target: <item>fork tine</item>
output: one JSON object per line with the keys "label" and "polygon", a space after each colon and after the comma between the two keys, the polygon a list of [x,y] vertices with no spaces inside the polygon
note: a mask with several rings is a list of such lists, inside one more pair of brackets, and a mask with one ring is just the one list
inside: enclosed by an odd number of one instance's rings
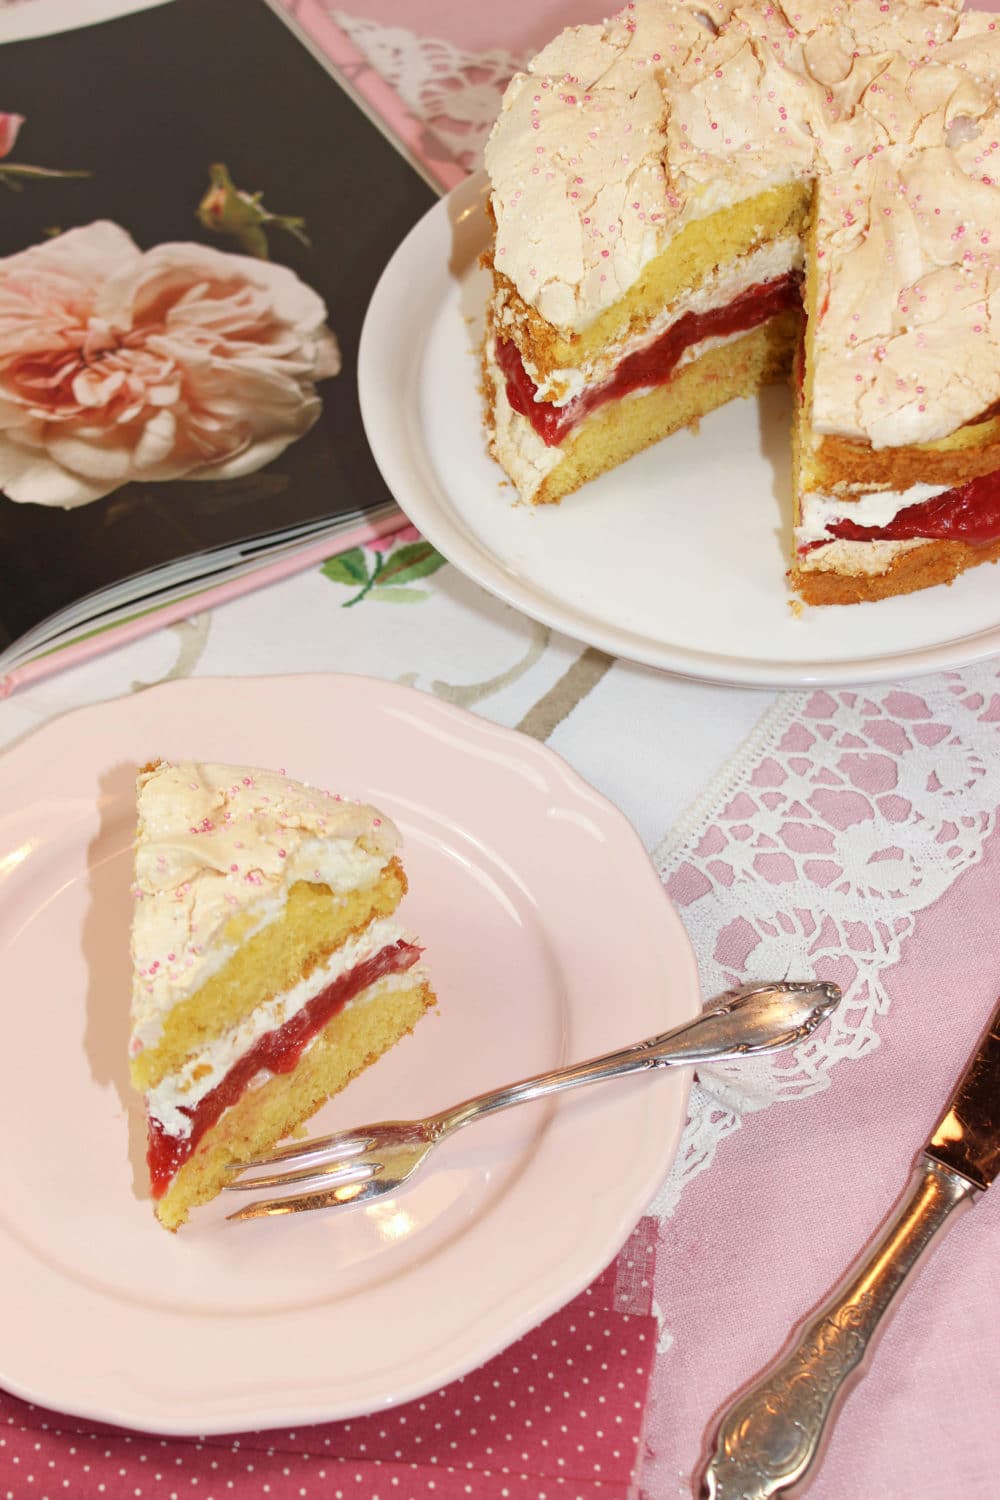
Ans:
{"label": "fork tine", "polygon": [[371,1179],[367,1182],[355,1182],[330,1189],[283,1198],[256,1200],[227,1215],[227,1220],[235,1222],[259,1218],[280,1216],[364,1201],[367,1197],[375,1195],[373,1191],[375,1179]]}
{"label": "fork tine", "polygon": [[319,1187],[332,1188],[357,1182],[364,1182],[382,1170],[382,1164],[377,1162],[348,1161],[322,1165],[304,1166],[295,1170],[285,1170],[258,1176],[239,1177],[225,1183],[223,1191],[256,1191],[280,1187],[304,1186],[314,1184]]}
{"label": "fork tine", "polygon": [[370,1135],[361,1135],[351,1130],[326,1136],[291,1143],[274,1148],[248,1161],[236,1161],[229,1164],[230,1170],[240,1172],[253,1168],[281,1163],[304,1164],[319,1156],[334,1162],[360,1155],[374,1144],[374,1138]]}

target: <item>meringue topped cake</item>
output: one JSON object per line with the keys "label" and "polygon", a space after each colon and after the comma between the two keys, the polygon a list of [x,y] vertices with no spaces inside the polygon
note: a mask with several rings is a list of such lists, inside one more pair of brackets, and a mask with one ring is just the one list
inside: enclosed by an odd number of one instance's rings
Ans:
{"label": "meringue topped cake", "polygon": [[[788,575],[805,601],[817,604],[875,599],[941,582],[1000,553],[1000,344],[991,311],[1000,274],[1000,19],[951,4],[900,0],[633,0],[607,22],[565,29],[510,81],[486,149],[492,241],[484,259],[493,276],[482,360],[489,448],[527,503],[553,502],[723,403],[791,374],[796,395],[794,546]],[[663,505],[670,519],[669,450],[664,450]]]}
{"label": "meringue topped cake", "polygon": [[156,1216],[171,1231],[222,1189],[230,1163],[249,1160],[295,1128],[406,1034],[435,1002],[418,946],[394,915],[407,889],[397,828],[382,812],[265,770],[216,764],[155,762],[138,775],[132,949],[131,1078],[146,1102],[150,1183]]}

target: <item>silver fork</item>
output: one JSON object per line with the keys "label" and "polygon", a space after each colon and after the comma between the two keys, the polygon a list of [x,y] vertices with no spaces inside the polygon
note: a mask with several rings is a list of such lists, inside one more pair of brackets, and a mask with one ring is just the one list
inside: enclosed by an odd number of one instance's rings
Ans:
{"label": "silver fork", "polygon": [[265,1191],[276,1188],[313,1189],[290,1196],[252,1202],[229,1216],[234,1221],[366,1202],[397,1191],[438,1144],[462,1126],[510,1107],[557,1092],[656,1067],[684,1067],[776,1052],[806,1038],[824,1021],[842,997],[839,988],[830,982],[785,982],[751,985],[722,995],[693,1021],[651,1038],[591,1060],[541,1074],[474,1097],[422,1120],[381,1122],[281,1147],[247,1163],[232,1163],[232,1170],[251,1173],[262,1166],[281,1167],[265,1175],[241,1177],[225,1184],[228,1191]]}

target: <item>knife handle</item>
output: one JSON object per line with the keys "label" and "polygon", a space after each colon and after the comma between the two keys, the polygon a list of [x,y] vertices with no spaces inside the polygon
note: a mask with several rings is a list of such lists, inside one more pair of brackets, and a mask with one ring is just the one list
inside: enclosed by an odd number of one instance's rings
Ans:
{"label": "knife handle", "polygon": [[875,1341],[898,1294],[958,1210],[971,1205],[977,1193],[972,1183],[926,1155],[921,1155],[905,1197],[869,1253],[853,1265],[825,1302],[793,1334],[790,1346],[738,1397],[721,1418],[713,1453],[704,1472],[700,1494],[707,1500],[762,1500],[796,1491],[811,1477],[842,1400],[854,1382],[863,1375]]}

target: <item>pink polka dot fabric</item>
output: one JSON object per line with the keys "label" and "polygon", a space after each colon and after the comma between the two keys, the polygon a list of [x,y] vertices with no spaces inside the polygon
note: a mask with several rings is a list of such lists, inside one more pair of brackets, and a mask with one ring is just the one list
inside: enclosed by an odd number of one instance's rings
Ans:
{"label": "pink polka dot fabric", "polygon": [[648,1384],[656,1347],[656,1321],[650,1313],[656,1221],[644,1220],[615,1262],[573,1302],[477,1371],[418,1401],[368,1417],[306,1428],[195,1439],[165,1439],[63,1416],[0,1391],[0,1500],[54,1500],[60,1496],[123,1500],[310,1500],[392,1500],[393,1496],[441,1500],[627,1500],[640,1462]]}

